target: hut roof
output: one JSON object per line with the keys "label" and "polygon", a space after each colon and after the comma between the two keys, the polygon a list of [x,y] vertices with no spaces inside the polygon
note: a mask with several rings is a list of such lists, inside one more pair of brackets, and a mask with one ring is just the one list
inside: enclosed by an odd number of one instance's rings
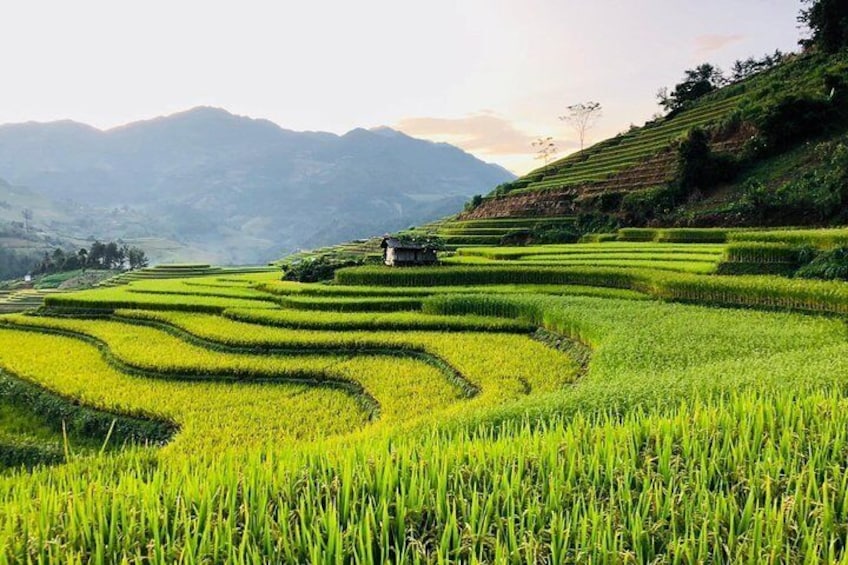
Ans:
{"label": "hut roof", "polygon": [[384,249],[386,248],[403,249],[417,250],[421,250],[425,249],[425,246],[418,244],[403,241],[397,238],[393,237],[385,237],[382,241],[380,247]]}

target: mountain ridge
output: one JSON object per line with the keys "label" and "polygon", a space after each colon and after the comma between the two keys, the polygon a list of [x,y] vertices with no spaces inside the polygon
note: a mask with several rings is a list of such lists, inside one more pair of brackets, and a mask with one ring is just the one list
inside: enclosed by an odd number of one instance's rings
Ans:
{"label": "mountain ridge", "polygon": [[[344,134],[290,131],[269,120],[235,115],[223,109],[205,106],[103,130],[69,120],[0,125],[0,176],[15,186],[26,187],[41,196],[87,210],[88,218],[71,217],[66,223],[39,223],[38,209],[33,224],[43,230],[104,238],[162,237],[205,251],[162,259],[190,260],[196,257],[223,263],[264,262],[308,243],[333,243],[334,239],[359,237],[362,229],[380,233],[423,222],[454,211],[471,195],[515,177],[505,169],[485,163],[456,147],[420,140],[384,126],[374,131],[358,127]],[[89,219],[98,215],[109,219],[94,227]]]}

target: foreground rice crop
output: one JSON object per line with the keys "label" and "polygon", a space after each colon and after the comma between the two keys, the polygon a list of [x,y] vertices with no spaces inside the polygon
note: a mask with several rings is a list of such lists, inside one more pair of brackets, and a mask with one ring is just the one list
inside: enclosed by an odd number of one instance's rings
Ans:
{"label": "foreground rice crop", "polygon": [[[0,316],[0,368],[61,403],[162,424],[172,435],[147,446],[134,444],[101,453],[97,447],[40,461],[55,464],[0,474],[0,562],[552,562],[841,562],[848,558],[846,446],[848,442],[848,337],[844,320],[831,314],[848,312],[845,285],[762,276],[724,276],[662,270],[660,262],[710,264],[727,254],[741,261],[784,252],[772,244],[742,242],[726,245],[634,251],[645,243],[617,243],[615,251],[580,251],[586,260],[618,263],[607,267],[521,264],[573,260],[574,249],[487,257],[482,249],[456,257],[500,263],[397,270],[369,267],[340,272],[338,285],[305,285],[269,280],[266,273],[139,281],[120,288],[50,296],[50,308],[41,315]],[[34,445],[64,449],[25,418],[14,419],[33,427]],[[637,269],[625,266],[630,260],[651,264]]]}

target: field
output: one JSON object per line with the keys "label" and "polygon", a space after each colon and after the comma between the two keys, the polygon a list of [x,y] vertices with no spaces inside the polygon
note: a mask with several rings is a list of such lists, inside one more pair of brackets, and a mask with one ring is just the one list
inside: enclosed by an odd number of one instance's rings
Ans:
{"label": "field", "polygon": [[[335,284],[284,283],[274,270],[221,271],[208,266],[174,267],[96,290],[46,294],[43,309],[0,317],[0,563],[256,563],[499,562],[520,563],[648,562],[715,563],[845,562],[848,558],[848,332],[848,285],[842,282],[805,280],[769,274],[724,275],[727,263],[762,266],[789,263],[798,241],[835,245],[834,234],[787,231],[788,237],[705,233],[623,233],[622,241],[529,247],[461,247],[438,267],[394,269],[370,265],[337,271]],[[468,225],[469,230],[505,229]]]}

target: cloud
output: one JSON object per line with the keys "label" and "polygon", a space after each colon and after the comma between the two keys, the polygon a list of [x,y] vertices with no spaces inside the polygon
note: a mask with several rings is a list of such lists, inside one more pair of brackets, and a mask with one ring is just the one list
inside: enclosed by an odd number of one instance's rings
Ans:
{"label": "cloud", "polygon": [[509,121],[489,111],[485,111],[461,118],[441,118],[423,117],[403,118],[396,124],[396,128],[410,135],[454,144],[470,152],[491,155],[511,155],[531,152],[531,143],[535,138],[520,130]]}
{"label": "cloud", "polygon": [[745,39],[745,36],[740,34],[708,34],[694,37],[696,52],[700,57],[720,50],[727,46]]}

